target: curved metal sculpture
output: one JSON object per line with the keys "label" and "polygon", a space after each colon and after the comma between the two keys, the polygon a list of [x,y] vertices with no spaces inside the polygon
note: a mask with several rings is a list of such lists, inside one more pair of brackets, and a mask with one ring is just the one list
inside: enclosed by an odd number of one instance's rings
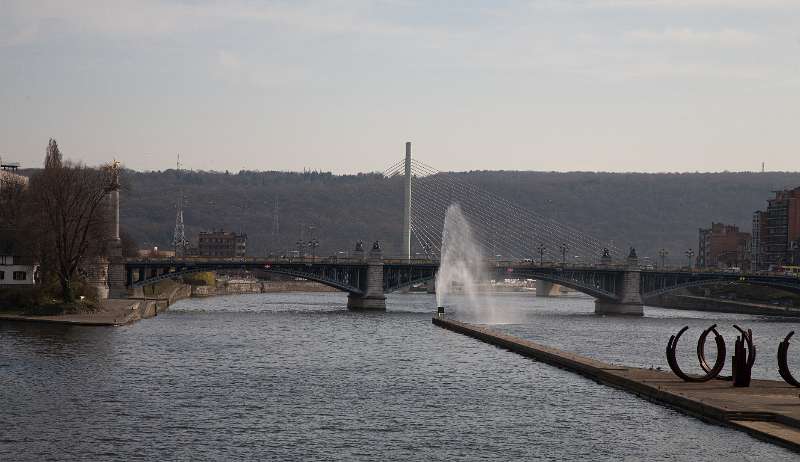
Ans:
{"label": "curved metal sculpture", "polygon": [[751,380],[751,375],[752,367],[755,361],[756,355],[756,350],[752,340],[752,331],[749,329],[745,331],[737,325],[732,326],[741,333],[741,337],[736,338],[734,354],[732,358],[732,368],[733,386],[738,387],[749,387]]}
{"label": "curved metal sculpture", "polygon": [[[715,329],[716,324],[706,330],[701,337],[702,343],[698,342],[698,356],[706,375],[698,377],[689,375],[682,371],[678,363],[675,355],[678,342],[681,336],[688,328],[688,326],[683,327],[676,335],[672,335],[669,340],[666,349],[666,354],[668,363],[673,373],[686,382],[705,382],[717,377],[724,366],[726,351],[724,340],[720,334]],[[713,367],[709,369],[704,355],[703,348],[707,334],[713,331],[715,334],[715,340],[718,352],[716,360]]]}
{"label": "curved metal sculpture", "polygon": [[789,369],[788,364],[788,355],[789,341],[795,332],[791,331],[779,345],[777,356],[778,360],[779,372],[784,381],[793,386],[800,387],[800,381],[794,378]]}
{"label": "curved metal sculpture", "polygon": [[[724,357],[726,353],[724,339],[716,329],[716,323],[702,332],[698,340],[697,349],[697,355],[701,367],[706,374],[710,373],[714,368],[710,367],[705,357],[705,343],[709,333],[714,332],[718,351],[717,360],[718,361],[721,353],[723,359],[721,360],[724,366]],[[719,376],[717,372],[716,378],[724,380],[731,380],[733,376]]]}

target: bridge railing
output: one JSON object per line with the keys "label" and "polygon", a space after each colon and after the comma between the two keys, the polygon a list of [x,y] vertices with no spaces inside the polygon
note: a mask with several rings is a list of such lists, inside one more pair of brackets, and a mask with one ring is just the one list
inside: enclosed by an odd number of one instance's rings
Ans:
{"label": "bridge railing", "polygon": [[181,264],[198,264],[207,263],[211,264],[223,262],[228,263],[256,264],[265,263],[307,263],[311,264],[316,263],[361,263],[365,259],[354,257],[338,257],[334,256],[330,257],[298,257],[283,256],[279,257],[177,257],[156,257],[130,258],[126,259],[126,263],[141,263],[170,265]]}

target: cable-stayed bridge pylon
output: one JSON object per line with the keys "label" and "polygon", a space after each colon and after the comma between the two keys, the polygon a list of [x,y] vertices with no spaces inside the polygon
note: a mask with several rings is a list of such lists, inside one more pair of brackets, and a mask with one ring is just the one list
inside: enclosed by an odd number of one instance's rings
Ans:
{"label": "cable-stayed bridge pylon", "polygon": [[397,162],[383,172],[386,177],[404,176],[406,187],[410,184],[410,195],[405,206],[404,212],[410,207],[408,224],[410,232],[422,253],[433,258],[440,256],[443,225],[447,209],[452,204],[459,204],[485,256],[491,259],[520,261],[529,259],[537,263],[550,262],[584,265],[597,263],[606,249],[610,258],[617,260],[625,255],[611,243],[605,242],[582,231],[530,210],[496,194],[482,189],[462,179],[462,174],[441,171],[410,157],[410,145],[407,144],[406,158]]}

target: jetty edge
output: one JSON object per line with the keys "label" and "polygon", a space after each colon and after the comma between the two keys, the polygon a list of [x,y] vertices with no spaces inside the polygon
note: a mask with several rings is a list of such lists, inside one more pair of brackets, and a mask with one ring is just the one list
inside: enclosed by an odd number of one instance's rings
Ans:
{"label": "jetty edge", "polygon": [[432,319],[433,324],[451,331],[460,333],[550,365],[574,372],[603,384],[632,393],[649,401],[669,407],[702,420],[744,431],[759,439],[782,446],[800,453],[800,389],[779,381],[769,380],[753,380],[749,388],[734,388],[729,381],[717,380],[701,383],[687,383],[670,373],[657,370],[615,365],[543,345],[484,327],[437,316]]}

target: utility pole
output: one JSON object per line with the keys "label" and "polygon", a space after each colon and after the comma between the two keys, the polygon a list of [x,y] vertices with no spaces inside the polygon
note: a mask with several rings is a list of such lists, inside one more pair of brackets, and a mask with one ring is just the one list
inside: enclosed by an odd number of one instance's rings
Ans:
{"label": "utility pole", "polygon": [[537,248],[540,254],[540,266],[543,266],[543,256],[545,249],[545,247],[541,242]]}
{"label": "utility pole", "polygon": [[688,249],[685,253],[686,257],[687,255],[688,262],[688,266],[691,271],[692,263],[692,258],[694,255],[695,254],[693,250],[692,249]]}
{"label": "utility pole", "polygon": [[305,224],[301,223],[298,226],[298,239],[296,242],[296,246],[298,254],[298,257],[303,257],[304,255],[303,246],[304,248],[303,233],[303,229],[304,225]]}
{"label": "utility pole", "polygon": [[276,196],[274,200],[273,214],[272,233],[271,239],[272,241],[271,247],[274,249],[278,249],[277,245],[278,237],[280,232],[279,221],[279,206],[278,197]]}

